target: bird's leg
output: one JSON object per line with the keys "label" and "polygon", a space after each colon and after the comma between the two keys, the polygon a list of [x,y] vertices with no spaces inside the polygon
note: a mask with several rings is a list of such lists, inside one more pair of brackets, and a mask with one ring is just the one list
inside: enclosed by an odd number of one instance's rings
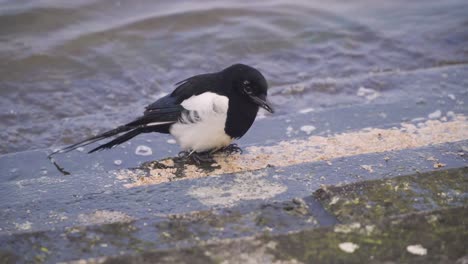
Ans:
{"label": "bird's leg", "polygon": [[231,155],[235,153],[239,153],[242,154],[243,152],[243,151],[237,144],[233,143],[219,150],[220,152],[224,152],[229,154],[227,155]]}
{"label": "bird's leg", "polygon": [[197,165],[206,164],[211,164],[216,163],[216,162],[210,152],[204,152],[200,153],[196,152],[192,152],[189,156],[193,162],[197,164]]}
{"label": "bird's leg", "polygon": [[190,159],[190,160],[198,165],[200,165],[203,163],[211,164],[217,162],[213,159],[212,154],[213,153],[207,152],[203,152],[199,153],[194,151],[181,151],[180,153],[179,151],[178,157],[182,159]]}

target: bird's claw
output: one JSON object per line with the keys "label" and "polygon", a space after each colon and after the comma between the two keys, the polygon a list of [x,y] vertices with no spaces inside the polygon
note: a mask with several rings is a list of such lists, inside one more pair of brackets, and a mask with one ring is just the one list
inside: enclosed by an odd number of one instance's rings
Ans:
{"label": "bird's claw", "polygon": [[198,165],[216,163],[216,161],[215,161],[210,153],[199,153],[195,152],[181,151],[180,153],[179,151],[178,157],[185,160],[189,159],[194,163]]}
{"label": "bird's claw", "polygon": [[204,152],[200,153],[193,151],[182,151],[178,153],[178,158],[180,159],[189,160],[195,164],[197,165],[212,164],[217,162],[213,159],[213,154],[218,153],[228,153],[226,154],[231,155],[237,153],[243,154],[243,150],[236,144],[231,144],[227,146],[216,151],[210,152]]}
{"label": "bird's claw", "polygon": [[243,151],[238,145],[234,143],[235,144],[231,144],[225,147],[220,150],[221,152],[225,152],[229,154],[230,155],[237,153],[242,154],[243,152]]}
{"label": "bird's claw", "polygon": [[178,153],[178,157],[181,158],[186,158],[190,156],[190,152],[186,151],[181,151]]}
{"label": "bird's claw", "polygon": [[209,153],[197,153],[195,152],[191,155],[190,156],[191,160],[198,165],[206,164],[210,164],[217,163]]}

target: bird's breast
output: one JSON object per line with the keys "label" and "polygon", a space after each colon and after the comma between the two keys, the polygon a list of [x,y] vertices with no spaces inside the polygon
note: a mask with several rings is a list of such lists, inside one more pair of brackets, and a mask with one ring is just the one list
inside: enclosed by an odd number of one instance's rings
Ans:
{"label": "bird's breast", "polygon": [[227,116],[229,101],[227,97],[210,92],[193,96],[185,100],[180,104],[188,111],[184,111],[178,121],[171,126],[170,132],[175,138],[179,145],[185,150],[193,150],[197,152],[202,152],[221,148],[227,146],[231,143],[233,138],[225,132],[225,127]]}

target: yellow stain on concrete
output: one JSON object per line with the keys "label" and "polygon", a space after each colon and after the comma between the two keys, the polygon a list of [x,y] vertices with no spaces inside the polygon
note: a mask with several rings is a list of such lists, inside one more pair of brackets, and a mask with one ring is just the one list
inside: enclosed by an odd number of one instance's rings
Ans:
{"label": "yellow stain on concrete", "polygon": [[157,184],[177,180],[190,179],[230,173],[237,173],[262,169],[268,166],[281,167],[305,163],[330,160],[337,158],[364,154],[403,150],[450,142],[454,142],[468,139],[468,123],[464,115],[457,115],[451,121],[429,120],[416,124],[403,123],[398,127],[394,127],[389,129],[367,128],[357,131],[347,132],[328,137],[320,136],[311,136],[305,139],[297,139],[282,141],[275,145],[269,146],[254,146],[246,148],[244,154],[227,156],[222,154],[214,157],[217,163],[213,171],[207,171],[192,165],[184,165],[184,177],[176,177],[175,173],[176,169],[171,167],[175,163],[170,159],[159,161],[169,167],[164,169],[150,169],[149,176],[142,177],[137,173],[130,171],[120,171],[117,175],[119,179],[126,181],[125,187],[133,187],[150,184]]}

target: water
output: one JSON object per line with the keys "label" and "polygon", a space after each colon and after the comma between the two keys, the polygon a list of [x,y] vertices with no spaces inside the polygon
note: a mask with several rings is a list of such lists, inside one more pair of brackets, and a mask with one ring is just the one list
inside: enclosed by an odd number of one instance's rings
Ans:
{"label": "water", "polygon": [[[465,64],[468,60],[468,2],[463,0],[449,1],[369,1],[309,1],[194,1],[190,3],[175,1],[131,1],[85,0],[80,1],[34,0],[26,1],[4,0],[0,2],[0,154],[64,145],[132,119],[142,112],[143,107],[173,89],[173,84],[191,75],[218,70],[237,62],[247,63],[259,68],[266,76],[271,86],[271,99],[281,115],[307,108],[324,108],[363,102],[357,94],[359,86],[351,84],[354,79],[381,73],[410,71],[455,64]],[[414,90],[396,85],[377,87],[383,99],[387,93],[412,94]]]}

